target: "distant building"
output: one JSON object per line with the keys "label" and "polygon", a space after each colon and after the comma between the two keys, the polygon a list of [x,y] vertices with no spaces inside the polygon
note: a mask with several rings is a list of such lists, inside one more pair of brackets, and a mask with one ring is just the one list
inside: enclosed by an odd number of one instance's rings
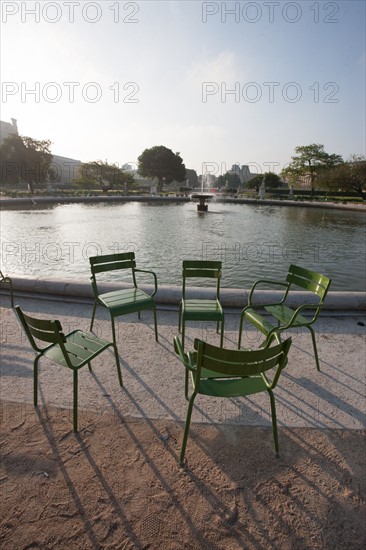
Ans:
{"label": "distant building", "polygon": [[80,160],[69,158],[57,155],[53,155],[53,157],[50,168],[53,170],[54,175],[51,179],[50,183],[71,184],[76,177],[78,169],[81,164]]}
{"label": "distant building", "polygon": [[[53,170],[54,176],[51,178],[50,185],[58,183],[63,184],[70,184],[75,177],[79,166],[82,161],[57,155],[53,155],[51,166]],[[10,123],[4,121],[0,121],[0,145],[6,139],[12,135],[19,135],[17,123],[16,119],[12,118]]]}
{"label": "distant building", "polygon": [[250,169],[248,165],[242,165],[234,164],[231,169],[227,172],[231,173],[236,174],[239,176],[241,184],[244,184],[257,175],[258,174],[252,173],[251,174]]}
{"label": "distant building", "polygon": [[12,118],[10,123],[2,121],[0,121],[0,144],[2,144],[4,140],[12,135],[18,135],[17,119]]}

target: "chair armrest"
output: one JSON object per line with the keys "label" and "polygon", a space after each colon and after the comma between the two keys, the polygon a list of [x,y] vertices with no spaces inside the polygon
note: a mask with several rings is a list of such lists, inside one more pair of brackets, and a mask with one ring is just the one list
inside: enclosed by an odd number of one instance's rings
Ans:
{"label": "chair armrest", "polygon": [[289,283],[263,279],[264,280],[259,280],[254,283],[251,289],[248,300],[248,306],[252,306],[252,299],[257,285],[262,284],[268,284],[273,285],[280,286],[285,288],[284,294],[282,298],[279,302],[275,302],[270,304],[260,304],[264,307],[267,305],[278,305],[283,303],[287,295],[289,288]]}
{"label": "chair armrest", "polygon": [[292,338],[288,338],[282,345],[284,345],[283,351],[284,357],[280,361],[277,367],[274,375],[271,382],[267,376],[266,372],[261,372],[261,376],[268,390],[273,390],[276,386],[282,371],[286,367],[288,363],[288,353],[290,348],[292,344]]}
{"label": "chair armrest", "polygon": [[287,357],[284,365],[280,365],[278,366],[271,382],[268,377],[265,373],[261,373],[262,378],[268,390],[273,390],[276,386],[282,371],[287,365],[288,361]]}
{"label": "chair armrest", "polygon": [[294,312],[290,320],[287,324],[282,326],[281,329],[283,329],[289,327],[293,324],[296,319],[296,318],[303,310],[308,309],[316,310],[313,317],[308,323],[309,324],[313,323],[316,319],[323,304],[322,303],[318,303],[316,304],[304,304],[298,307]]}
{"label": "chair armrest", "polygon": [[174,337],[174,349],[177,354],[179,357],[185,368],[191,371],[195,371],[196,369],[194,364],[193,366],[190,360],[192,354],[188,354],[183,351],[182,345],[180,340],[179,337]]}
{"label": "chair armrest", "polygon": [[152,297],[156,294],[157,290],[157,278],[156,273],[150,270],[147,270],[134,268],[133,270],[135,274],[137,272],[144,273],[148,273],[152,275],[153,275],[155,289],[151,296]]}

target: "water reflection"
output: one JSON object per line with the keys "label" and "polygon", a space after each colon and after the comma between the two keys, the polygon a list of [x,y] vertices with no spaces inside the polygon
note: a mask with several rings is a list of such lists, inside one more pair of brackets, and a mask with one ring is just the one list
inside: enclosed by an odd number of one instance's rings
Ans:
{"label": "water reflection", "polygon": [[88,256],[133,250],[136,254],[139,266],[154,269],[157,273],[160,284],[181,284],[181,260],[191,258],[218,259],[223,261],[223,286],[248,288],[254,280],[261,277],[278,278],[285,276],[289,263],[296,263],[324,273],[333,279],[332,290],[365,290],[365,218],[363,213],[337,210],[243,205],[223,203],[211,204],[208,213],[198,214],[195,203],[182,203],[132,202],[113,204],[106,203],[59,205],[44,208],[36,205],[30,210],[11,210],[1,212],[1,263],[4,270],[14,275],[44,276],[89,279]]}

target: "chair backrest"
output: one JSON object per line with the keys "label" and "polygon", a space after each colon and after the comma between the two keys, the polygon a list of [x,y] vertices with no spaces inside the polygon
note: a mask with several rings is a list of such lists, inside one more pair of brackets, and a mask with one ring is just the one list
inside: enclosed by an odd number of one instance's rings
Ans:
{"label": "chair backrest", "polygon": [[134,272],[134,268],[136,268],[135,256],[134,252],[128,252],[124,253],[119,253],[115,254],[90,257],[89,258],[92,276],[92,281],[96,291],[97,289],[97,280],[96,275],[102,273],[109,272],[117,270],[123,270],[128,269],[132,270],[132,276],[134,285],[136,288],[136,281]]}
{"label": "chair backrest", "polygon": [[220,261],[187,260],[184,260],[182,264],[182,275],[183,279],[182,294],[183,299],[185,298],[186,284],[186,279],[193,278],[216,279],[216,298],[219,299],[220,289],[220,281],[222,273],[222,262]]}
{"label": "chair backrest", "polygon": [[313,271],[294,265],[290,265],[286,280],[290,286],[295,285],[305,290],[310,291],[320,298],[321,303],[323,302],[328,291],[331,281],[328,277]]}
{"label": "chair backrest", "polygon": [[[48,348],[50,344],[59,344],[64,352],[64,347],[63,345],[66,341],[65,335],[63,334],[61,325],[58,320],[49,320],[37,319],[23,313],[20,307],[16,305],[15,309],[19,319],[29,340],[32,347],[35,351],[41,353]],[[36,340],[47,343],[47,346],[40,347],[36,341]]]}
{"label": "chair backrest", "polygon": [[201,376],[201,369],[207,369],[220,375],[235,376],[249,376],[258,375],[276,367],[278,367],[275,377],[272,383],[272,387],[275,387],[280,373],[287,363],[287,357],[291,344],[291,338],[288,339],[275,346],[256,350],[230,350],[214,346],[196,338],[194,342],[194,347],[197,352],[196,366],[197,366],[197,382]]}

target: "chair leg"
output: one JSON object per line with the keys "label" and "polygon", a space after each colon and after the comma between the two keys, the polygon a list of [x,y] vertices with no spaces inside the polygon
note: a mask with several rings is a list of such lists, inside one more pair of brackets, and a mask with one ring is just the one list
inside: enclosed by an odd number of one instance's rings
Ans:
{"label": "chair leg", "polygon": [[[184,387],[185,397],[188,401],[188,381],[189,377],[187,369],[185,371],[185,382]],[[182,319],[181,327],[182,333],[182,348],[184,352],[185,334],[185,321],[186,320]]]}
{"label": "chair leg", "polygon": [[118,373],[119,383],[122,388],[123,384],[121,371],[119,357],[116,341],[115,325],[114,318],[112,315],[111,318],[112,331],[113,341],[113,346],[115,354],[116,364]]}
{"label": "chair leg", "polygon": [[93,326],[94,320],[97,304],[96,300],[94,303],[92,315],[90,327],[90,331],[92,330]]}
{"label": "chair leg", "polygon": [[221,322],[221,332],[220,345],[221,349],[223,347],[224,337],[224,316]]}
{"label": "chair leg", "polygon": [[180,301],[179,306],[179,313],[178,328],[179,334],[181,331],[181,322],[182,308],[182,304]]}
{"label": "chair leg", "polygon": [[78,370],[74,368],[73,375],[73,431],[76,432],[78,431]]}
{"label": "chair leg", "polygon": [[185,386],[184,384],[185,399],[188,400],[188,396],[189,382],[189,374],[187,368],[185,371]]}
{"label": "chair leg", "polygon": [[279,449],[278,434],[277,427],[276,410],[274,394],[273,394],[272,390],[268,389],[267,390],[270,396],[271,408],[272,424],[273,434],[275,449],[276,457],[279,458]]}
{"label": "chair leg", "polygon": [[12,281],[9,277],[10,296],[11,306],[13,309],[14,307],[14,301],[13,286]]}
{"label": "chair leg", "polygon": [[185,336],[185,321],[183,317],[181,324],[182,343],[182,348],[184,352]]}
{"label": "chair leg", "polygon": [[34,379],[33,388],[34,406],[38,406],[38,363],[40,358],[40,354],[35,358],[34,363],[34,370],[33,377]]}
{"label": "chair leg", "polygon": [[244,315],[242,311],[241,315],[239,327],[239,334],[238,345],[238,349],[242,348],[241,347],[242,332],[243,326]]}
{"label": "chair leg", "polygon": [[181,451],[179,461],[180,466],[182,466],[184,462],[185,451],[187,442],[190,424],[194,400],[197,394],[194,392],[191,397],[189,402],[186,420],[183,438]]}
{"label": "chair leg", "polygon": [[157,320],[156,309],[155,304],[153,310],[154,318],[155,334],[155,339],[157,343],[158,341],[158,337]]}
{"label": "chair leg", "polygon": [[320,372],[320,367],[318,355],[316,342],[315,338],[315,334],[313,328],[310,326],[306,327],[310,330],[312,338],[314,352],[317,370]]}

